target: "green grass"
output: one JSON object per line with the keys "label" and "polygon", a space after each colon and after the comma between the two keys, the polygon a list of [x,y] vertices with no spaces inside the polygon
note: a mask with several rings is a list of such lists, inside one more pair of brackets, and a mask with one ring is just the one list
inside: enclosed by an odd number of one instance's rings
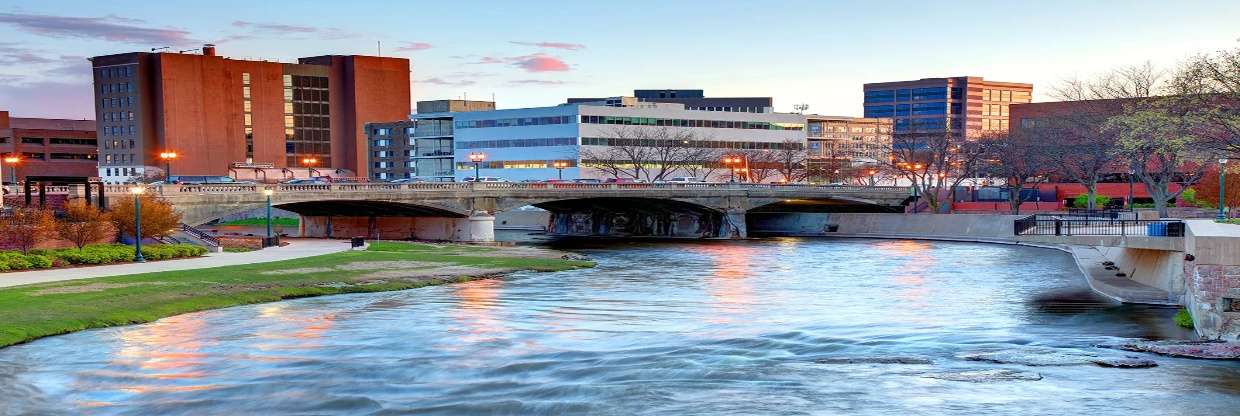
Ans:
{"label": "green grass", "polygon": [[[253,226],[266,226],[266,217],[253,217],[227,221],[222,221],[216,225],[230,225]],[[299,224],[299,219],[291,217],[272,217],[272,226],[289,227],[297,227]]]}
{"label": "green grass", "polygon": [[1185,309],[1180,309],[1174,317],[1176,324],[1182,327],[1190,329],[1194,329],[1194,323],[1190,313]]}
{"label": "green grass", "polygon": [[[591,262],[554,259],[490,256],[482,256],[497,249],[487,247],[449,246],[388,242],[373,243],[367,251],[350,251],[276,262],[181,271],[170,271],[0,288],[0,348],[44,337],[88,329],[149,322],[165,317],[190,312],[293,298],[348,293],[400,290],[472,279],[480,276],[457,276],[445,279],[391,279],[360,281],[354,279],[377,271],[338,269],[316,271],[312,268],[328,268],[354,262],[389,261],[411,261],[444,263],[451,265],[543,271],[556,271],[593,266]],[[264,274],[260,272],[290,269],[309,269],[298,274]]]}
{"label": "green grass", "polygon": [[1217,220],[1215,221],[1217,222],[1227,224],[1240,225],[1240,218],[1229,218],[1221,221]]}
{"label": "green grass", "polygon": [[226,247],[222,249],[224,252],[235,253],[241,253],[254,251],[254,249],[247,247]]}

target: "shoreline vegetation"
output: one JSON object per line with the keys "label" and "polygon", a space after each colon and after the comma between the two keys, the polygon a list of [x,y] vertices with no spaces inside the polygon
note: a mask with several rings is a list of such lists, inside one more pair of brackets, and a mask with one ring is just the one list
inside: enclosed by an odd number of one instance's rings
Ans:
{"label": "shoreline vegetation", "polygon": [[498,277],[517,271],[535,271],[546,272],[593,267],[594,263],[564,252],[526,247],[493,247],[395,242],[374,242],[366,250],[350,251],[275,262],[53,282],[0,289],[0,348],[31,341],[44,337],[91,329],[151,322],[165,317],[192,312],[288,299],[336,294],[391,291]]}

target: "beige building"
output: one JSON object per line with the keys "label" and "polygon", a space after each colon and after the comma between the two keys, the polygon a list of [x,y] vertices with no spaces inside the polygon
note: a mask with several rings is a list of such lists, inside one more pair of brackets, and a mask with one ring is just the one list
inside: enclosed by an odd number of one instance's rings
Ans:
{"label": "beige building", "polygon": [[806,115],[806,126],[808,161],[811,170],[824,179],[845,175],[850,171],[876,165],[889,158],[892,144],[892,120],[888,118],[862,118],[838,116]]}

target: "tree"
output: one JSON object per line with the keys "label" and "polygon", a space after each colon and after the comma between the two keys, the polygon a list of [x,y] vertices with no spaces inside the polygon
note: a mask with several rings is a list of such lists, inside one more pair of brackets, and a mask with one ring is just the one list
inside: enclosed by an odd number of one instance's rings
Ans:
{"label": "tree", "polygon": [[774,177],[779,172],[779,168],[781,167],[778,154],[773,150],[765,149],[763,150],[752,150],[744,152],[742,156],[746,161],[743,167],[745,170],[742,176],[745,181],[753,183],[762,183]]}
{"label": "tree", "polygon": [[1168,86],[1170,95],[1181,101],[1179,107],[1190,109],[1190,113],[1197,125],[1198,132],[1202,139],[1202,145],[1234,158],[1240,156],[1240,48],[1221,51],[1214,54],[1204,54],[1193,57],[1183,64],[1174,75]]}
{"label": "tree", "polygon": [[702,156],[702,143],[694,133],[680,129],[616,126],[601,143],[584,146],[581,152],[583,162],[607,175],[616,178],[625,178],[645,180],[651,182],[664,180],[688,164],[704,162],[693,158]]}
{"label": "tree", "polygon": [[56,223],[51,211],[39,208],[24,207],[14,209],[6,216],[0,218],[0,241],[7,246],[17,247],[23,254],[27,254],[41,242],[49,240],[55,237]]}
{"label": "tree", "polygon": [[[1193,187],[1196,191],[1196,200],[1205,202],[1217,207],[1219,202],[1219,172],[1217,168],[1211,168],[1206,170],[1202,179]],[[1227,169],[1225,180],[1225,206],[1231,211],[1240,206],[1240,173],[1236,172],[1236,169]]]}
{"label": "tree", "polygon": [[954,189],[967,178],[978,172],[980,163],[986,160],[987,151],[982,141],[958,138],[949,131],[931,133],[895,135],[891,155],[884,168],[898,177],[909,181],[921,199],[925,200],[931,212],[943,212],[945,208],[950,208],[950,197],[945,207],[938,191]]}
{"label": "tree", "polygon": [[106,215],[101,212],[92,205],[81,202],[66,205],[64,217],[57,222],[56,230],[60,238],[71,242],[80,250],[86,245],[103,239],[108,236],[109,229]]}
{"label": "tree", "polygon": [[[152,195],[142,194],[141,199],[141,238],[148,238],[158,236],[165,236],[177,229],[181,220],[181,214],[175,211],[171,204]],[[120,233],[130,236],[134,235],[134,225],[135,217],[134,202],[132,198],[122,198],[119,202],[112,206],[108,216],[109,219]]]}
{"label": "tree", "polygon": [[1046,156],[1044,150],[1034,138],[1019,133],[1011,134],[1004,132],[995,132],[982,136],[979,143],[987,153],[987,159],[990,163],[987,170],[990,175],[1004,178],[1009,197],[1008,199],[1012,214],[1019,214],[1022,201],[1020,195],[1027,184],[1042,176],[1047,170]]}
{"label": "tree", "polygon": [[720,161],[725,156],[721,149],[700,146],[691,148],[685,158],[687,162],[682,167],[686,174],[705,181],[709,181],[711,176],[724,167]]}
{"label": "tree", "polygon": [[776,168],[779,174],[782,175],[784,181],[789,183],[798,182],[807,179],[808,175],[807,162],[808,158],[808,154],[803,142],[790,139],[782,142],[779,147],[771,152],[772,159],[777,166]]}
{"label": "tree", "polygon": [[[1194,135],[1195,129],[1194,121],[1174,105],[1174,100],[1149,99],[1128,106],[1123,114],[1111,117],[1105,124],[1104,128],[1117,134],[1118,154],[1125,158],[1135,175],[1143,184],[1153,199],[1160,217],[1167,217],[1167,203],[1179,195],[1203,176],[1204,168],[1212,158],[1212,153],[1200,146],[1200,138]],[[1181,186],[1179,190],[1171,193],[1169,184],[1178,182]]]}

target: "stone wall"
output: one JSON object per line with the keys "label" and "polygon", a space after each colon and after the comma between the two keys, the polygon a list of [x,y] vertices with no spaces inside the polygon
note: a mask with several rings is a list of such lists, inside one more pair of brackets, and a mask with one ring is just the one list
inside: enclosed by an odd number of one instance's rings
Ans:
{"label": "stone wall", "polygon": [[494,241],[493,216],[478,215],[465,218],[435,217],[391,217],[301,216],[300,233],[301,237],[320,238],[342,238],[363,237],[369,239],[405,240],[409,239],[447,241],[476,242]]}
{"label": "stone wall", "polygon": [[217,238],[222,248],[246,248],[256,250],[263,249],[262,245],[263,241],[262,237],[254,236],[221,236]]}
{"label": "stone wall", "polygon": [[1186,281],[1185,305],[1192,315],[1197,333],[1204,338],[1240,341],[1240,280],[1240,226],[1215,223],[1211,220],[1190,220],[1188,224],[1184,250],[1193,260],[1184,262],[1183,271]]}

